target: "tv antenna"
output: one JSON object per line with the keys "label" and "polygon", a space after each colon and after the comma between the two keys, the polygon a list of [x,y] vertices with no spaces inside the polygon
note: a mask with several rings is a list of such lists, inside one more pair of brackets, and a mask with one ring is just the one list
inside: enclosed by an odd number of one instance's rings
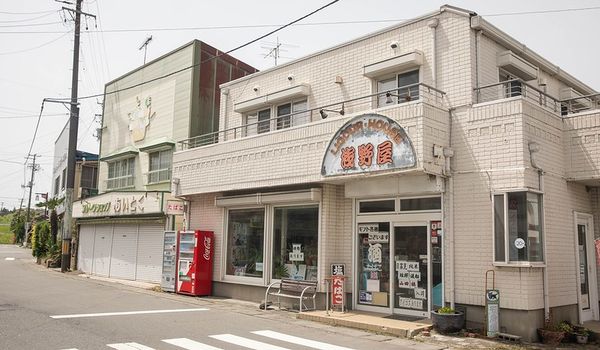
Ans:
{"label": "tv antenna", "polygon": [[150,37],[147,37],[143,44],[139,47],[139,51],[140,50],[144,49],[144,65],[146,62],[146,58],[147,48],[148,44],[152,41],[152,36],[148,36]]}
{"label": "tv antenna", "polygon": [[273,57],[275,66],[277,66],[279,57],[280,58],[294,59],[290,57],[281,56],[280,53],[289,51],[284,47],[299,47],[298,45],[286,44],[279,42],[279,38],[277,36],[276,42],[270,42],[262,41],[266,45],[261,47],[261,48],[269,51],[264,55],[264,58]]}

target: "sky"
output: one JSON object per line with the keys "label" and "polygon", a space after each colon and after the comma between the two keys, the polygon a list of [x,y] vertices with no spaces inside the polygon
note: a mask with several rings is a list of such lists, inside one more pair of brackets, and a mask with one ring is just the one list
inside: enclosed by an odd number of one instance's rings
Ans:
{"label": "sky", "polygon": [[[278,40],[282,45],[278,64],[284,63],[412,18],[437,10],[446,3],[474,11],[527,46],[596,90],[600,90],[600,71],[598,64],[600,49],[596,39],[600,29],[600,0],[545,0],[463,1],[342,0],[290,27],[230,54],[262,71],[275,65],[274,58],[266,55]],[[32,204],[36,203],[35,193],[51,192],[54,143],[68,120],[68,108],[58,103],[45,103],[35,139],[34,134],[43,98],[67,98],[71,96],[71,81],[74,25],[69,14],[61,8],[74,6],[52,0],[0,1],[0,207],[19,208],[22,197],[26,206],[28,191],[21,187],[29,181],[32,172],[25,165],[27,154],[38,154],[36,162],[41,165],[34,178]],[[95,16],[82,21],[78,95],[83,97],[102,93],[106,83],[142,65],[144,61],[144,51],[139,48],[148,36],[153,36],[146,53],[147,62],[197,38],[223,51],[227,51],[254,39],[319,8],[332,0],[288,1],[284,0],[172,1],[140,0],[84,0],[83,11]],[[86,98],[79,101],[81,107],[78,136],[78,150],[98,153],[98,143],[94,135],[101,119],[101,98]],[[558,12],[546,12],[550,10],[569,10]]]}

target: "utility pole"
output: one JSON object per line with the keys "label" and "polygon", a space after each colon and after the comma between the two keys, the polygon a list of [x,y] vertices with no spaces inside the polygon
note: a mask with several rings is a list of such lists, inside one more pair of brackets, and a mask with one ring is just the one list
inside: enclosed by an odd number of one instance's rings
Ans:
{"label": "utility pole", "polygon": [[37,171],[36,164],[36,154],[34,154],[33,157],[33,162],[31,166],[31,179],[29,183],[26,187],[29,187],[29,195],[27,209],[26,213],[25,230],[25,244],[27,241],[30,222],[30,209],[32,193],[32,187],[33,187],[35,171]]}
{"label": "utility pole", "polygon": [[69,11],[74,18],[75,23],[72,77],[70,108],[69,131],[69,140],[67,158],[67,176],[65,196],[65,202],[64,225],[62,245],[61,272],[67,272],[70,268],[71,245],[72,233],[72,210],[74,186],[77,141],[79,117],[78,96],[78,76],[79,60],[81,15],[88,16],[95,18],[95,16],[81,11],[82,0],[76,0],[76,6],[75,10],[63,6],[63,10]]}

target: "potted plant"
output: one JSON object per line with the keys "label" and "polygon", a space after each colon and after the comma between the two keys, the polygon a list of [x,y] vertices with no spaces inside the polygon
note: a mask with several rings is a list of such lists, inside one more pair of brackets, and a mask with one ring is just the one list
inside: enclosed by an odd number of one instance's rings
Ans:
{"label": "potted plant", "polygon": [[441,333],[454,333],[459,331],[463,328],[465,321],[465,316],[463,312],[457,311],[449,307],[443,307],[435,311],[432,312],[432,322],[434,329]]}
{"label": "potted plant", "polygon": [[558,346],[567,333],[566,331],[570,331],[571,327],[566,322],[562,322],[559,324],[554,323],[551,316],[549,318],[545,319],[543,328],[538,328],[538,333],[543,343],[553,346]]}
{"label": "potted plant", "polygon": [[584,327],[578,327],[573,329],[574,334],[576,338],[577,343],[580,344],[587,344],[590,333],[590,330]]}

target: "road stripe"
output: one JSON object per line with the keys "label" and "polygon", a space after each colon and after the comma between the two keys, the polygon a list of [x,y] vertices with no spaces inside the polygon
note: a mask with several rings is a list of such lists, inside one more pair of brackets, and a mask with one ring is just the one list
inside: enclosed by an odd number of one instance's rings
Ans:
{"label": "road stripe", "polygon": [[285,348],[284,348],[257,341],[245,338],[230,334],[223,334],[219,335],[214,335],[208,336],[215,339],[233,344],[244,347],[256,350],[290,350]]}
{"label": "road stripe", "polygon": [[193,309],[182,309],[160,310],[134,311],[126,312],[119,312],[99,313],[81,314],[59,315],[50,316],[51,318],[56,319],[76,318],[95,317],[117,316],[130,315],[150,314],[167,313],[193,312],[200,311],[206,311],[209,309],[203,308],[195,308]]}
{"label": "road stripe", "polygon": [[321,350],[354,350],[346,347],[339,346],[317,341],[306,339],[277,332],[268,330],[261,331],[255,331],[251,333],[278,340],[308,347]]}
{"label": "road stripe", "polygon": [[172,339],[166,339],[162,340],[163,342],[180,347],[187,350],[222,350],[222,349],[198,342],[185,338],[176,338]]}
{"label": "road stripe", "polygon": [[9,261],[13,261],[16,259],[13,257],[6,257],[5,260]]}
{"label": "road stripe", "polygon": [[133,342],[129,342],[131,343],[125,343],[107,344],[108,347],[119,350],[155,350],[155,349]]}

